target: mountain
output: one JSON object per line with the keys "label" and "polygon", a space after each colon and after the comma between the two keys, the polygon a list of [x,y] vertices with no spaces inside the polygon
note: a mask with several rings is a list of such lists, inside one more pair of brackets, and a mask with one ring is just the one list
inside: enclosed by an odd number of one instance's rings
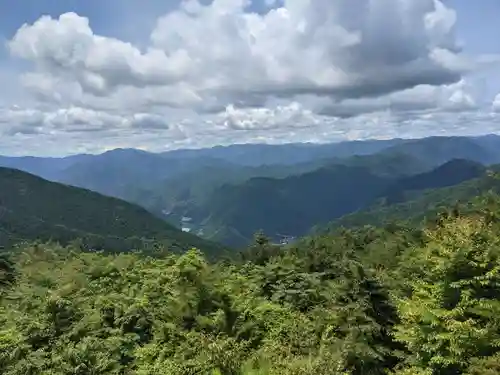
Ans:
{"label": "mountain", "polygon": [[[142,192],[133,197],[133,201],[146,207],[153,212],[158,211],[155,207],[161,207],[163,212],[168,212],[167,218],[178,225],[185,216],[192,217],[199,225],[194,226],[213,227],[214,216],[225,216],[221,212],[222,208],[214,208],[214,202],[224,201],[224,196],[217,198],[216,190],[227,184],[240,186],[254,178],[263,177],[274,179],[282,179],[296,175],[300,175],[330,166],[344,166],[366,168],[375,175],[389,179],[410,178],[415,175],[427,172],[452,159],[457,155],[470,155],[465,149],[475,150],[474,156],[483,155],[479,160],[489,160],[486,153],[482,154],[476,150],[478,146],[473,142],[461,137],[435,137],[416,140],[398,140],[397,146],[387,147],[380,152],[368,155],[359,155],[343,158],[332,158],[322,159],[290,165],[274,165],[255,167],[245,167],[234,165],[205,167],[183,173],[165,181],[162,185],[152,189],[148,193]],[[225,235],[226,226],[220,224],[209,230],[210,234],[216,231],[218,238],[233,237],[246,238],[234,227]],[[436,183],[452,184],[463,180],[460,171],[450,171],[451,174],[455,173],[455,180],[450,175],[440,179],[438,177]],[[422,157],[420,151],[433,148],[441,144],[443,151]],[[220,204],[228,210],[232,210],[231,204]],[[416,178],[425,180],[431,178],[423,175]],[[407,183],[403,180],[400,184],[411,183],[411,178]],[[472,179],[476,175],[464,176]],[[437,187],[432,184],[426,188]],[[437,171],[438,174],[447,171]],[[445,182],[449,177],[451,182]],[[369,186],[369,181],[363,186]],[[219,223],[224,221],[218,218]],[[407,143],[408,147],[402,147]],[[278,202],[277,198],[272,202]]]}
{"label": "mountain", "polygon": [[224,162],[215,162],[210,165],[202,165],[188,169],[161,182],[147,189],[129,189],[127,195],[124,199],[134,202],[163,217],[165,212],[169,213],[166,219],[178,222],[181,217],[186,215],[194,207],[206,204],[212,197],[213,191],[225,185],[237,185],[254,178],[262,177],[267,178],[283,178],[313,171],[331,163],[331,160],[319,160],[292,165],[266,165],[258,167],[240,166]]}
{"label": "mountain", "polygon": [[385,204],[392,204],[404,201],[406,196],[412,192],[445,187],[455,185],[465,181],[473,179],[484,175],[486,168],[482,164],[468,160],[462,159],[454,159],[430,171],[406,177],[399,179],[386,190],[382,194],[385,200]]}
{"label": "mountain", "polygon": [[81,237],[86,246],[93,248],[105,248],[110,250],[125,251],[158,243],[167,246],[169,250],[179,251],[197,247],[209,253],[213,253],[223,250],[220,246],[187,233],[185,233],[157,218],[143,208],[118,199],[109,197],[87,190],[48,181],[36,176],[14,169],[0,168],[0,245],[5,246],[24,240],[53,240],[65,243]]}
{"label": "mountain", "polygon": [[[494,155],[498,156],[500,148],[500,136],[495,134],[490,134],[486,135],[478,136],[468,138],[472,140],[482,148],[488,152]],[[499,163],[500,161],[497,157],[494,163]]]}
{"label": "mountain", "polygon": [[124,199],[143,206],[156,213],[172,210],[172,205],[178,204],[182,206],[189,202],[206,199],[214,189],[226,184],[241,183],[253,177],[283,178],[292,175],[299,175],[330,164],[343,164],[353,166],[365,166],[382,175],[409,175],[423,172],[455,158],[461,158],[488,164],[499,161],[500,137],[491,135],[480,137],[434,137],[410,140],[405,139],[352,141],[326,144],[303,143],[275,145],[259,144],[246,144],[189,150],[174,150],[158,154],[134,149],[116,149],[97,155],[75,155],[62,158],[0,157],[0,166],[23,170],[49,180],[89,189],[107,195]]}
{"label": "mountain", "polygon": [[216,190],[203,204],[185,209],[184,214],[193,220],[192,224],[205,237],[234,246],[241,246],[248,243],[256,231],[261,230],[275,240],[283,236],[300,236],[305,234],[316,225],[325,224],[333,220],[360,210],[388,205],[414,198],[426,190],[455,185],[482,176],[487,168],[478,163],[461,159],[454,159],[430,171],[409,175],[403,172],[412,173],[420,169],[414,158],[409,156],[396,160],[392,167],[388,156],[395,154],[384,154],[379,157],[375,156],[367,158],[365,167],[360,162],[362,157],[356,159],[353,165],[334,164],[311,172],[279,179],[265,178],[253,178],[243,183],[234,185],[226,185]]}
{"label": "mountain", "polygon": [[[437,137],[415,140],[394,140],[398,147],[386,143],[381,152],[347,157],[325,158],[315,159],[311,161],[288,165],[280,164],[253,166],[245,166],[229,163],[214,162],[210,165],[204,165],[193,168],[188,168],[183,172],[166,179],[155,186],[151,186],[147,189],[136,189],[132,186],[129,190],[128,195],[122,197],[143,206],[160,216],[178,225],[184,216],[198,216],[199,208],[209,205],[214,201],[215,190],[227,184],[234,185],[241,185],[253,178],[262,177],[281,179],[295,175],[299,175],[332,165],[339,165],[368,168],[372,173],[389,178],[398,178],[407,177],[428,171],[444,162],[454,159],[456,155],[470,155],[462,148],[474,150],[478,147],[474,142],[470,142],[459,137]],[[434,152],[431,156],[421,157],[420,151],[436,147],[436,144],[442,144],[443,152]],[[347,155],[347,143],[337,144],[340,149],[344,148],[344,153],[337,149],[337,154]],[[244,146],[234,146],[235,158],[238,159],[238,150],[243,154]],[[189,155],[194,160],[195,151],[191,150],[192,154],[179,151],[177,157]],[[352,149],[360,149],[364,142],[351,142],[355,145]],[[196,150],[196,152],[206,152],[208,156],[214,149]],[[249,150],[258,149],[261,145],[248,145]],[[232,147],[220,148],[228,152]],[[485,154],[480,160],[489,160]],[[220,154],[210,154],[221,158],[222,150]],[[408,148],[402,147],[404,143],[408,143]],[[476,150],[473,155],[482,155]],[[317,145],[316,147],[327,147],[327,145]],[[379,145],[375,140],[372,145]],[[219,235],[221,229],[217,228]],[[308,144],[301,147],[307,148]],[[163,215],[166,211],[168,216]],[[299,145],[294,146],[300,149]],[[368,148],[363,149],[367,152]]]}
{"label": "mountain", "polygon": [[334,165],[304,174],[279,179],[267,178],[253,178],[239,185],[225,185],[215,190],[204,206],[194,208],[187,213],[202,228],[204,237],[234,245],[243,245],[251,239],[254,233],[261,229],[272,238],[277,238],[281,235],[290,235],[297,236],[305,234],[316,223],[323,223],[366,206],[384,189],[388,187],[392,179],[374,174],[368,168],[355,166]]}
{"label": "mountain", "polygon": [[[499,158],[493,146],[499,138],[492,136],[487,138],[449,137],[432,137],[420,139],[348,143],[332,145],[240,145],[200,150],[174,151],[160,155],[174,165],[178,163],[184,166],[168,176],[164,175],[161,182],[141,175],[127,180],[125,193],[121,197],[143,206],[178,227],[182,227],[206,238],[234,246],[241,246],[248,243],[260,228],[275,241],[282,236],[300,236],[316,225],[321,225],[347,214],[370,207],[383,200],[390,204],[409,199],[424,190],[453,185],[478,176],[484,171],[480,163],[489,164]],[[272,154],[271,150],[286,150],[282,159],[273,159],[278,164],[260,165],[263,157],[253,166],[243,156]],[[288,150],[315,150],[310,159],[289,156]],[[148,186],[139,186],[138,181],[148,182]],[[351,156],[350,151],[360,151],[359,155]],[[201,154],[206,158],[202,164],[198,158]],[[331,157],[313,159],[319,155]],[[161,172],[155,172],[154,176],[161,176]],[[231,158],[231,163],[223,158]],[[117,176],[113,181],[121,181]]]}
{"label": "mountain", "polygon": [[55,181],[61,178],[65,170],[75,163],[93,157],[92,155],[82,154],[78,155],[75,155],[59,158],[25,156],[21,157],[14,157],[0,156],[0,167],[4,167],[21,170],[41,177],[46,179]]}
{"label": "mountain", "polygon": [[310,162],[319,159],[345,158],[357,155],[370,155],[381,151],[391,146],[396,145],[404,141],[401,139],[392,139],[388,140],[369,140],[347,141],[323,144],[307,143],[271,144],[237,144],[226,146],[216,146],[211,148],[197,149],[188,149],[169,151],[161,154],[170,158],[184,159],[193,158],[214,158],[229,161],[234,164],[241,166],[259,167],[265,165],[291,165]]}
{"label": "mountain", "polygon": [[[492,176],[487,170],[479,177],[464,181],[455,185],[451,185],[446,187],[437,188],[420,191],[418,195],[412,197],[408,196],[404,201],[398,200],[394,200],[394,204],[375,205],[342,217],[333,221],[323,228],[319,227],[314,231],[319,232],[323,232],[342,227],[359,227],[367,225],[383,226],[390,223],[399,222],[408,222],[412,225],[418,225],[421,221],[427,217],[433,217],[441,208],[454,206],[458,202],[466,202],[477,196],[481,195],[489,191],[500,193],[500,180]],[[496,171],[500,171],[500,166],[496,166],[489,167],[489,170]]]}
{"label": "mountain", "polygon": [[115,149],[96,155],[78,155],[62,158],[45,158],[23,157],[16,158],[0,157],[0,165],[23,170],[50,180],[88,189],[102,194],[120,198],[138,204],[159,215],[164,211],[172,211],[176,205],[178,211],[189,201],[201,201],[215,189],[227,183],[240,183],[254,177],[282,177],[314,170],[331,161],[333,156],[345,156],[355,153],[366,154],[378,151],[397,143],[398,139],[388,141],[360,141],[321,145],[311,144],[263,145],[256,144],[236,145],[195,150],[176,150],[159,154],[133,149]]}
{"label": "mountain", "polygon": [[[491,147],[486,147],[487,141],[484,141],[482,137],[472,138],[468,137],[450,136],[437,136],[419,139],[407,140],[398,144],[385,149],[380,153],[385,154],[404,154],[413,156],[419,159],[421,162],[430,167],[436,166],[447,162],[453,159],[465,159],[488,165],[495,163],[500,161],[500,149],[495,150]],[[493,139],[497,139],[499,136],[490,136],[490,145]]]}
{"label": "mountain", "polygon": [[[97,155],[77,155],[64,158],[0,158],[0,164],[28,171],[50,180],[88,189],[109,196],[120,198],[143,207],[159,218],[172,224],[211,238],[221,239],[229,243],[245,243],[252,238],[248,231],[262,229],[271,234],[297,235],[305,232],[307,227],[328,222],[342,215],[374,205],[373,199],[388,199],[389,204],[406,199],[416,191],[448,185],[474,175],[475,171],[464,165],[468,174],[462,176],[459,170],[449,172],[453,175],[443,178],[421,175],[456,158],[483,164],[492,164],[500,159],[500,137],[491,135],[480,137],[431,137],[419,139],[370,140],[330,144],[242,145],[222,146],[196,150],[177,150],[159,154],[133,149],[116,149]],[[280,225],[268,224],[255,212],[237,224],[233,224],[239,206],[249,213],[271,207],[285,216],[300,215],[300,224],[286,224],[277,213],[272,215]],[[359,204],[330,203],[324,207],[316,202],[320,198],[308,196],[320,192],[323,187],[313,187],[307,182],[303,191],[301,183],[316,173],[323,178],[311,180],[337,193],[335,200],[349,202],[359,197]],[[350,172],[364,168],[367,177],[350,182]],[[350,189],[344,189],[344,180],[352,185]],[[329,170],[334,176],[325,177],[325,170]],[[339,174],[334,170],[343,170],[347,178]],[[435,182],[414,182],[434,178]],[[311,207],[305,207],[306,200],[312,203]],[[391,186],[397,179],[400,186]],[[296,188],[286,185],[298,183]],[[360,184],[353,189],[352,183]]]}
{"label": "mountain", "polygon": [[343,159],[330,160],[327,164],[334,165],[356,166],[368,168],[374,173],[380,176],[395,178],[409,176],[427,171],[440,164],[438,163],[428,164],[419,159],[417,156],[410,154],[403,153],[398,151],[395,151],[390,153],[382,152],[371,155],[358,155]]}
{"label": "mountain", "polygon": [[67,184],[85,188],[107,195],[122,198],[126,198],[127,190],[131,187],[138,189],[150,186],[155,184],[167,177],[175,167],[168,163],[159,155],[139,150],[131,149],[117,149],[93,156],[71,164],[61,174],[57,181]]}
{"label": "mountain", "polygon": [[39,176],[49,180],[89,189],[103,194],[120,198],[142,205],[156,212],[160,212],[178,200],[176,196],[194,188],[197,183],[188,181],[199,180],[198,175],[213,182],[213,187],[218,187],[226,183],[242,182],[250,178],[260,176],[279,177],[306,172],[322,166],[322,159],[342,158],[357,155],[365,155],[374,153],[396,144],[402,140],[369,140],[324,144],[305,143],[276,145],[258,144],[241,144],[201,149],[184,149],[170,151],[158,154],[134,149],[115,149],[96,155],[76,155],[60,158],[16,157],[0,156],[0,166],[22,170]]}
{"label": "mountain", "polygon": [[124,199],[148,208],[163,208],[158,206],[162,203],[156,198],[164,197],[160,189],[171,179],[181,179],[187,172],[196,173],[199,169],[208,168],[231,169],[233,165],[226,161],[210,158],[177,159],[135,149],[115,149],[72,164],[61,173],[58,182],[85,188],[107,195]]}
{"label": "mountain", "polygon": [[154,162],[149,160],[148,156],[156,160],[167,160],[172,164],[177,165],[176,162],[183,161],[193,166],[206,164],[207,160],[229,163],[237,166],[258,167],[266,165],[293,165],[328,158],[343,158],[358,155],[366,155],[373,154],[404,141],[400,139],[393,139],[391,140],[375,140],[349,141],[323,144],[305,143],[277,144],[237,144],[226,146],[217,146],[210,148],[172,150],[157,154],[135,149],[125,149],[119,148],[95,155],[81,154],[64,157],[38,157],[28,156],[16,157],[0,156],[0,166],[13,168],[22,170],[45,177],[57,178],[58,174],[76,163],[84,162],[81,166],[94,162],[115,165],[115,163],[131,163],[130,168],[135,168],[145,161],[147,165]]}

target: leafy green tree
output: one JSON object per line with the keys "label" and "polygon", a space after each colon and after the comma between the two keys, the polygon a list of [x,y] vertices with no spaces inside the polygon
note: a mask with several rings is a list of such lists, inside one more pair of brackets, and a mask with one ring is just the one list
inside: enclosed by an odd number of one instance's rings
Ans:
{"label": "leafy green tree", "polygon": [[64,247],[53,242],[24,244],[5,256],[0,264],[3,280],[0,296],[0,373],[8,375],[83,374],[118,374],[298,375],[379,375],[391,373],[401,375],[498,374],[500,349],[500,205],[498,196],[488,194],[477,199],[463,211],[448,209],[436,222],[428,221],[424,230],[398,225],[382,228],[366,227],[304,238],[289,246],[274,246],[261,234],[240,260],[211,263],[202,251],[192,249],[180,255],[163,252],[160,245],[156,253],[133,252],[125,254],[89,251],[76,240]]}
{"label": "leafy green tree", "polygon": [[414,249],[405,261],[407,270],[406,276],[410,293],[407,298],[400,298],[397,304],[401,322],[396,328],[395,337],[406,345],[412,354],[407,361],[421,370],[430,369],[433,374],[451,374],[460,373],[466,369],[472,358],[488,356],[497,352],[500,341],[500,279],[500,237],[498,237],[498,226],[487,223],[483,217],[452,217],[443,220],[437,228],[427,232],[428,241],[425,247]]}

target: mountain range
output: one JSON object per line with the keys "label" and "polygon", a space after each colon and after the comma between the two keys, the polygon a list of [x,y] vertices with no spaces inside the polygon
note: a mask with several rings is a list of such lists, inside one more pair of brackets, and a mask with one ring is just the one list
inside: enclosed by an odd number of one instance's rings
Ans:
{"label": "mountain range", "polygon": [[486,167],[500,162],[500,136],[488,135],[479,137],[431,137],[419,139],[370,140],[330,144],[238,145],[192,150],[176,150],[157,154],[135,149],[116,149],[97,155],[82,154],[59,158],[17,157],[0,157],[0,166],[22,170],[54,182],[80,187],[104,195],[117,198],[145,208],[150,215],[163,224],[194,233],[207,239],[235,247],[245,246],[251,241],[255,232],[260,230],[277,242],[282,236],[295,237],[307,234],[312,228],[325,226],[347,215],[356,215],[360,212],[382,212],[389,207],[417,199],[429,190],[446,188],[484,175]]}

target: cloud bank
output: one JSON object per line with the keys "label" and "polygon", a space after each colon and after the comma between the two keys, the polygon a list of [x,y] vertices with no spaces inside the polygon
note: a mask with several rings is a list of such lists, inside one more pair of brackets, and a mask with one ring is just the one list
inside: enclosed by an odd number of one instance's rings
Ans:
{"label": "cloud bank", "polygon": [[104,149],[115,143],[140,144],[153,149],[248,141],[278,142],[304,140],[320,141],[369,137],[414,136],[426,131],[473,131],[462,127],[463,118],[480,123],[482,132],[500,108],[498,97],[484,109],[469,91],[468,75],[477,70],[482,58],[466,55],[456,36],[456,12],[437,0],[385,0],[369,1],[335,0],[295,0],[267,1],[267,9],[257,11],[249,0],[216,0],[204,5],[195,0],[181,2],[177,9],[159,17],[151,30],[148,46],[144,48],[110,36],[98,35],[92,29],[91,20],[74,13],[63,13],[57,19],[45,15],[33,23],[21,25],[7,45],[12,58],[29,62],[29,69],[21,73],[19,81],[29,98],[28,104],[7,103],[0,111],[0,146],[15,153],[17,142],[36,139],[50,145],[57,139],[66,139],[67,149],[55,152],[71,152],[70,147],[93,148],[96,142]]}

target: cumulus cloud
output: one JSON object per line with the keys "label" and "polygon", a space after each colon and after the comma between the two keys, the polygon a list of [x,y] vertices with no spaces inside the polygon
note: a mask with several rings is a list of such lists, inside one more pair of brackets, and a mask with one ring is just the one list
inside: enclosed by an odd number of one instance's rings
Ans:
{"label": "cumulus cloud", "polygon": [[438,85],[458,81],[465,68],[454,35],[455,13],[436,0],[391,0],[353,2],[345,0],[289,0],[263,14],[247,12],[249,2],[242,0],[214,0],[211,4],[202,5],[195,0],[182,2],[180,8],[160,18],[151,34],[151,46],[143,51],[131,44],[117,39],[96,35],[91,28],[88,19],[73,13],[66,13],[55,19],[45,16],[32,24],[22,26],[9,43],[11,54],[34,62],[37,70],[55,77],[76,81],[83,91],[98,95],[104,95],[123,86],[142,88],[152,86],[173,86],[183,95],[191,99],[215,96],[225,102],[249,95],[292,97],[299,94],[327,95],[342,98],[353,98],[385,94],[413,87],[420,84]]}
{"label": "cumulus cloud", "polygon": [[90,132],[113,129],[141,129],[145,130],[152,129],[159,129],[168,130],[169,127],[165,119],[159,116],[143,113],[138,113],[128,116],[119,115],[95,110],[77,107],[64,108],[46,112],[41,110],[28,109],[16,107],[0,110],[0,134],[11,135],[19,133],[24,134],[35,134],[43,131],[48,133],[60,131],[71,132]]}
{"label": "cumulus cloud", "polygon": [[187,56],[180,50],[168,56],[160,50],[152,49],[144,53],[131,44],[115,39],[95,35],[89,25],[89,20],[74,13],[65,13],[55,20],[48,16],[43,16],[32,25],[23,25],[16,33],[9,45],[12,53],[16,56],[36,62],[38,69],[57,75],[68,75],[79,82],[83,89],[96,94],[101,94],[118,85],[132,85],[141,87],[145,85],[166,84],[183,78],[187,67],[186,60]]}
{"label": "cumulus cloud", "polygon": [[239,109],[231,105],[226,108],[225,111],[219,114],[216,119],[216,123],[222,124],[226,128],[237,130],[269,129],[276,128],[287,128],[310,127],[317,125],[319,121],[312,111],[304,108],[298,102],[294,102],[285,106],[277,106],[274,108],[251,108]]}
{"label": "cumulus cloud", "polygon": [[226,91],[232,96],[249,93],[287,97],[302,94],[328,95],[343,98],[383,94],[422,84],[439,84],[457,81],[464,67],[457,53],[459,49],[454,40],[455,13],[434,0],[418,0],[363,2],[320,0],[304,0],[284,1],[281,6],[263,14],[251,14],[244,12],[247,1],[233,1],[215,0],[210,6],[200,6],[192,1],[182,10],[168,14],[160,19],[152,35],[153,45],[164,51],[176,51],[181,48],[186,50],[192,61],[202,61],[202,67],[192,69],[198,76],[195,81],[208,92]]}
{"label": "cumulus cloud", "polygon": [[[227,145],[232,143],[255,142],[276,144],[290,142],[316,142],[320,143],[344,140],[387,139],[396,137],[411,138],[433,135],[474,135],[498,132],[498,114],[488,112],[468,111],[451,115],[445,112],[413,113],[393,113],[388,110],[349,118],[342,118],[312,114],[315,118],[315,126],[270,126],[266,128],[257,127],[249,131],[228,127],[225,123],[224,116],[217,114],[195,117],[172,124],[169,131],[154,129],[146,131],[129,127],[117,131],[110,129],[96,133],[89,131],[42,131],[35,134],[28,132],[18,132],[14,135],[0,137],[0,149],[2,154],[11,154],[60,155],[89,152],[94,153],[120,147],[125,148],[135,147],[147,149],[155,152],[173,148],[202,147],[217,144]],[[252,116],[252,109],[240,109],[240,117],[245,117],[244,111],[250,111],[246,116]],[[261,121],[273,123],[272,110],[268,119],[263,118]]]}
{"label": "cumulus cloud", "polygon": [[469,86],[463,79],[455,84],[438,86],[425,85],[421,85],[408,89],[374,98],[348,99],[339,101],[331,100],[316,101],[314,105],[318,113],[345,118],[353,117],[366,113],[372,113],[387,110],[397,113],[402,113],[420,111],[426,112],[433,111],[442,111],[459,112],[472,110],[478,107],[476,102],[469,90]]}

